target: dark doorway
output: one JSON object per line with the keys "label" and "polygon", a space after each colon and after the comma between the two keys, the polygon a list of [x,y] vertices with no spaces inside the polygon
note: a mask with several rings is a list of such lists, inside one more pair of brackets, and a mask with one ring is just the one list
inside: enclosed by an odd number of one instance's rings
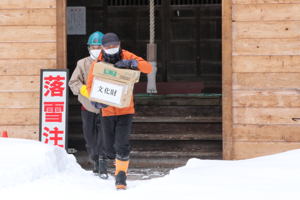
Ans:
{"label": "dark doorway", "polygon": [[[132,158],[138,160],[131,163],[135,166],[156,166],[172,167],[182,165],[188,158],[193,157],[215,159],[220,159],[222,154],[221,85],[222,80],[221,75],[221,0],[155,0],[155,41],[158,46],[157,75],[158,91],[165,90],[170,92],[166,95],[147,95],[145,85],[147,78],[144,74],[135,88],[139,89],[136,93],[135,100],[137,113],[134,119],[133,132],[131,139],[133,149]],[[122,47],[146,59],[146,48],[149,41],[149,0],[68,0],[68,6],[84,6],[86,10],[86,35],[68,35],[68,67],[72,73],[78,60],[88,55],[86,43],[90,34],[98,30],[104,33],[113,32],[118,34],[122,42]],[[70,133],[70,145],[79,150],[85,150],[81,131],[79,107],[75,97],[70,99],[74,99],[70,109]]]}

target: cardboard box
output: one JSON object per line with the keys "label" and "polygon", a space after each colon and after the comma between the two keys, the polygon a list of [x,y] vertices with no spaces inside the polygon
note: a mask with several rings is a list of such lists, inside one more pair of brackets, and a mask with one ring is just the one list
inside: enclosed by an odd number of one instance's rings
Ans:
{"label": "cardboard box", "polygon": [[139,81],[140,71],[131,70],[125,69],[120,69],[115,67],[111,64],[100,62],[95,64],[93,74],[94,74],[94,78],[91,90],[90,100],[94,101],[119,108],[128,107],[130,104],[133,92],[134,84]]}

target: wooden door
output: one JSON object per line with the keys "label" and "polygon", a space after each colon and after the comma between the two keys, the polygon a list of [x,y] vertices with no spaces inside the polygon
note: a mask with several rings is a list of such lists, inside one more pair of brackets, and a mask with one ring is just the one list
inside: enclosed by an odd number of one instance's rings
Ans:
{"label": "wooden door", "polygon": [[166,47],[168,53],[165,60],[167,71],[166,79],[169,81],[177,80],[182,81],[191,81],[220,80],[221,70],[221,6],[215,1],[194,1],[194,4],[189,1],[179,1],[173,0],[166,6],[168,12],[168,16],[166,19],[165,17],[167,30],[165,30],[166,36]]}

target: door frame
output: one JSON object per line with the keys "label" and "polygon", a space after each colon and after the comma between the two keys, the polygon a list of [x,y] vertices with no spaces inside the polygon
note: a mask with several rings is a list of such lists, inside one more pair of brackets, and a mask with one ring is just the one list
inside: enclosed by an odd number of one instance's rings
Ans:
{"label": "door frame", "polygon": [[223,159],[228,160],[233,160],[233,139],[232,135],[233,127],[232,97],[232,0],[222,0],[222,127],[223,155]]}
{"label": "door frame", "polygon": [[[222,65],[222,130],[223,152],[223,159],[228,160],[233,159],[233,139],[232,135],[233,127],[232,97],[232,0],[222,0]],[[67,50],[66,45],[67,41],[66,20],[67,19],[66,2],[68,0],[56,0],[56,39],[57,68],[67,68]]]}

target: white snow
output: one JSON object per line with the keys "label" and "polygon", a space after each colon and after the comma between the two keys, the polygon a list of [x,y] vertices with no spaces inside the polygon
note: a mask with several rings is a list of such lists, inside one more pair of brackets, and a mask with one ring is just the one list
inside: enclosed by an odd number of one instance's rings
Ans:
{"label": "white snow", "polygon": [[0,138],[0,200],[21,199],[42,200],[46,199],[91,200],[102,199],[107,200],[124,199],[137,200],[158,200],[162,199],[167,200],[266,200],[295,200],[300,200],[300,149],[274,155],[245,160],[235,161],[224,161],[193,159],[189,160],[186,166],[172,170],[169,175],[161,178],[157,178],[150,180],[132,181],[128,181],[128,189],[125,191],[117,191],[114,187],[114,178],[111,177],[107,180],[103,180],[93,175],[91,171],[86,171],[77,164],[73,155],[68,155],[63,148],[43,144],[39,142],[29,140],[6,138]]}

